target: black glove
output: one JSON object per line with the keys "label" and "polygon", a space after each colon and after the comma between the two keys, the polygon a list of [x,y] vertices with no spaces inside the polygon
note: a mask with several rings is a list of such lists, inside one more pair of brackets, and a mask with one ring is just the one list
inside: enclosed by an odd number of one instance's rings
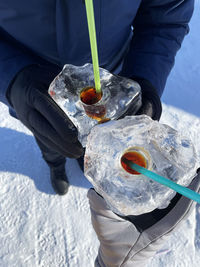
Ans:
{"label": "black glove", "polygon": [[48,89],[50,84],[55,77],[61,70],[58,66],[51,64],[47,65],[32,65],[25,68],[14,78],[7,91],[7,98],[16,113],[18,118],[35,136],[37,138],[48,147],[64,156],[72,158],[79,158],[83,153],[83,149],[77,138],[77,130],[73,124],[65,114],[48,94]]}
{"label": "black glove", "polygon": [[[145,114],[149,116],[154,120],[159,120],[161,116],[162,110],[162,108],[160,98],[157,93],[156,89],[152,86],[150,82],[144,79],[136,77],[131,78],[138,83],[140,85],[142,93],[142,105],[138,112],[137,111],[136,115],[140,115]],[[133,115],[133,113],[134,107],[130,105],[130,106],[126,112],[123,116]]]}

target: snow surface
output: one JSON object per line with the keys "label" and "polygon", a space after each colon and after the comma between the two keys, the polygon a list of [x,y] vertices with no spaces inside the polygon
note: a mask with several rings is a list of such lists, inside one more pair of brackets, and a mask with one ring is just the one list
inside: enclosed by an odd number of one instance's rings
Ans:
{"label": "snow surface", "polygon": [[[88,201],[86,195],[90,184],[81,172],[76,160],[68,160],[66,168],[71,186],[67,195],[61,197],[54,194],[50,184],[48,167],[42,159],[38,148],[31,133],[20,122],[9,116],[6,106],[0,104],[1,115],[0,120],[0,267],[48,267],[92,267],[98,248],[98,241],[91,225]],[[200,160],[200,57],[199,53],[200,43],[199,29],[200,25],[200,2],[196,1],[195,12],[190,24],[191,29],[190,33],[185,39],[183,46],[176,59],[176,64],[170,76],[162,99],[163,103],[163,114],[160,121],[173,127],[192,139],[196,146]],[[200,205],[196,205],[195,209],[189,218],[171,238],[147,265],[147,267],[200,267]]]}

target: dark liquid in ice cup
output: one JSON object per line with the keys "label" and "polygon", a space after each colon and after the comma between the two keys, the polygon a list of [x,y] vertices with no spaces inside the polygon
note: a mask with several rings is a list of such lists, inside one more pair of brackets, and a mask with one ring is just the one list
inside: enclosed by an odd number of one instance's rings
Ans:
{"label": "dark liquid in ice cup", "polygon": [[130,173],[131,174],[137,175],[141,174],[129,167],[127,163],[125,163],[125,160],[128,160],[142,167],[147,168],[147,162],[144,156],[138,152],[134,151],[130,152],[126,152],[121,158],[121,164],[123,168],[126,172]]}
{"label": "dark liquid in ice cup", "polygon": [[102,93],[97,93],[95,88],[93,87],[87,87],[82,90],[80,94],[80,99],[83,105],[85,111],[88,116],[99,121],[103,121],[101,120],[105,118],[104,117],[106,113],[106,108],[105,104],[100,102],[100,101],[102,97]]}

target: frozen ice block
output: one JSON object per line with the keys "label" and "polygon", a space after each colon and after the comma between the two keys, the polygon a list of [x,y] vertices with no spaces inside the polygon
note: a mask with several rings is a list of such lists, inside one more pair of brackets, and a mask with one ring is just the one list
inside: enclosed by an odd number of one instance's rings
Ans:
{"label": "frozen ice block", "polygon": [[85,175],[92,184],[97,192],[102,195],[112,210],[118,214],[123,215],[137,215],[149,212],[157,208],[166,208],[176,193],[176,192],[140,174],[131,173],[131,171],[125,164],[122,158],[133,159],[135,163],[140,165],[181,185],[187,186],[195,176],[198,162],[195,149],[190,140],[182,136],[174,129],[168,126],[153,120],[144,114],[139,116],[128,116],[117,121],[111,121],[104,124],[95,126],[89,134],[86,149],[84,171]]}
{"label": "frozen ice block", "polygon": [[[94,119],[87,115],[85,111],[84,105],[81,101],[80,94],[83,89],[89,87],[94,87],[93,65],[88,63],[82,66],[65,65],[61,73],[54,79],[49,88],[49,93],[54,100],[67,115],[77,128],[79,135],[79,140],[84,147],[87,141],[87,137],[92,127],[98,123],[98,119]],[[100,68],[101,89],[103,94],[102,98],[97,105],[101,105],[98,112],[102,111],[101,107],[105,106],[105,113],[104,115],[106,120],[114,120],[124,115],[131,103],[133,107],[132,114],[135,114],[141,106],[141,90],[139,84],[130,79],[114,75],[104,69]]]}

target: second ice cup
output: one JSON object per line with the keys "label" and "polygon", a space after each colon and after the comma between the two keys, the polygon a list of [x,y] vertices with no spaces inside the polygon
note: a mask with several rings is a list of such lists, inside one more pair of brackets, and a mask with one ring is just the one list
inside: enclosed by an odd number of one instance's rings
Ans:
{"label": "second ice cup", "polygon": [[[119,118],[126,112],[130,105],[133,105],[132,114],[135,114],[141,106],[141,90],[139,84],[130,79],[114,75],[104,69],[100,68],[100,75],[102,95],[100,96],[95,96],[93,91],[94,87],[94,77],[92,64],[89,63],[82,66],[75,66],[69,64],[65,65],[61,73],[54,79],[49,88],[49,93],[54,100],[63,110],[78,129],[79,136],[79,140],[84,147],[87,141],[87,137],[92,127],[101,121],[114,120]],[[83,97],[83,92],[87,91],[88,95]],[[92,92],[94,97],[92,99]]]}
{"label": "second ice cup", "polygon": [[153,120],[144,114],[139,116],[128,116],[122,119],[95,126],[88,137],[85,156],[85,175],[99,194],[104,197],[107,203],[114,212],[121,215],[138,215],[149,212],[157,208],[166,208],[176,192],[171,189],[144,176],[131,169],[126,163],[126,159],[150,170],[169,179],[174,182],[186,187],[195,176],[198,162],[195,149],[190,140],[186,138],[170,127]]}

